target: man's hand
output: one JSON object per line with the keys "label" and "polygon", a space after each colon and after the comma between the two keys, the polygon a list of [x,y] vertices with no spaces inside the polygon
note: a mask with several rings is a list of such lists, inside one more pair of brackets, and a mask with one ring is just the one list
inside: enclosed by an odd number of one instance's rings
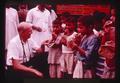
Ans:
{"label": "man's hand", "polygon": [[43,78],[43,74],[37,70],[31,67],[28,67],[20,63],[19,61],[20,60],[12,59],[13,67],[15,70],[25,71],[26,72],[34,74],[34,75],[39,77],[42,78]]}
{"label": "man's hand", "polygon": [[43,74],[40,72],[34,69],[33,70],[34,74],[39,77],[42,78],[43,78]]}

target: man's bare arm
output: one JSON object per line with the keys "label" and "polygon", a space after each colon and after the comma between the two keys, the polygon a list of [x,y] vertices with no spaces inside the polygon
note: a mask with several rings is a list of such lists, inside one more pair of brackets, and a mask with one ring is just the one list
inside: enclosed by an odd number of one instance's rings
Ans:
{"label": "man's bare arm", "polygon": [[33,68],[29,67],[26,66],[21,64],[18,60],[12,59],[13,67],[15,70],[19,70],[32,73],[37,76],[41,78],[43,77],[43,74],[37,70]]}

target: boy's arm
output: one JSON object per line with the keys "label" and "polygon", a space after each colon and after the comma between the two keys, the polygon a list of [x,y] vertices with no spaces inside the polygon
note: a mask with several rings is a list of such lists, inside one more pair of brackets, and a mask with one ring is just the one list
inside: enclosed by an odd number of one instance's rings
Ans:
{"label": "boy's arm", "polygon": [[65,45],[66,47],[67,45],[67,40],[64,35],[61,39],[61,44]]}

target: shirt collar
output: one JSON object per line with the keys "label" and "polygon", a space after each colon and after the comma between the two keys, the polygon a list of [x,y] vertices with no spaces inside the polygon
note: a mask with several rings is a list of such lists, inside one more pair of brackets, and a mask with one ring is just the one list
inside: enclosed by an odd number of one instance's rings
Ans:
{"label": "shirt collar", "polygon": [[38,6],[38,4],[35,8],[35,10],[39,11]]}

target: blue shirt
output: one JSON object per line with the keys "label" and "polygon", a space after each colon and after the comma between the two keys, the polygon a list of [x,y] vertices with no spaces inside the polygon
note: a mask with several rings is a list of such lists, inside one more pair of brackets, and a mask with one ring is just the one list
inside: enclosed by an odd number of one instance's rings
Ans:
{"label": "blue shirt", "polygon": [[[99,41],[97,36],[93,34],[87,37],[85,35],[82,40],[81,39],[80,48],[83,48],[81,49],[85,50],[85,55],[82,55],[78,52],[76,53],[77,57],[77,59],[83,61],[87,64],[89,64],[93,61],[94,57],[93,59],[94,55],[98,52],[99,45]],[[95,57],[96,57],[96,56],[95,55]]]}

